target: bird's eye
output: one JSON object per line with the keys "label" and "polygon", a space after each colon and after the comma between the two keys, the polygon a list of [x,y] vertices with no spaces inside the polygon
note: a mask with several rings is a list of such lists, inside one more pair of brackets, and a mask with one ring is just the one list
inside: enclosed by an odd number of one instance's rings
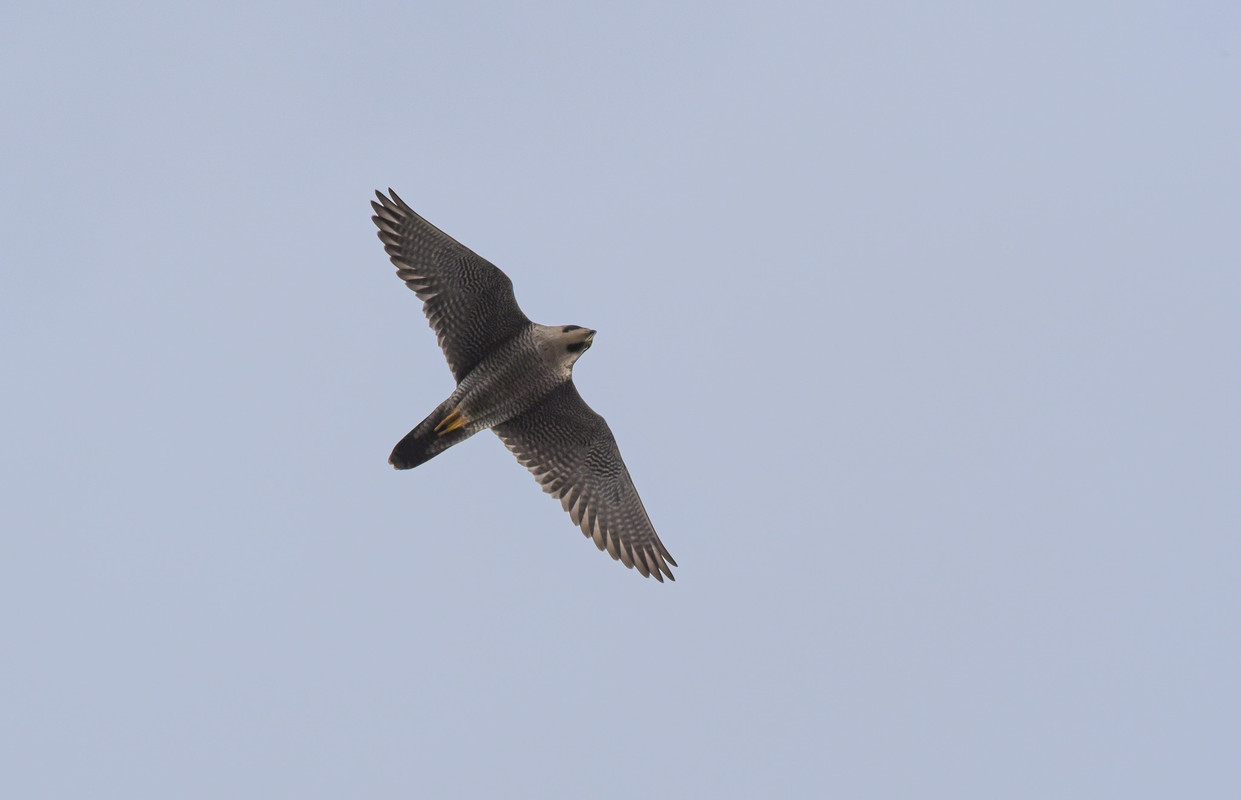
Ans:
{"label": "bird's eye", "polygon": [[562,333],[568,333],[577,330],[581,329],[581,326],[571,325],[567,325],[562,328]]}

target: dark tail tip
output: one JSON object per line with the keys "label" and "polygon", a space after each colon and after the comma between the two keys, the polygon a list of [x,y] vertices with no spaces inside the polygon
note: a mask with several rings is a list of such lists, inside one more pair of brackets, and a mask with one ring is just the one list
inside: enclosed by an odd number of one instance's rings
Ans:
{"label": "dark tail tip", "polygon": [[396,470],[404,470],[413,468],[422,464],[434,457],[441,450],[432,448],[427,445],[434,444],[434,439],[429,440],[415,430],[403,438],[394,448],[389,458],[389,462]]}
{"label": "dark tail tip", "polygon": [[419,466],[450,447],[470,437],[472,433],[465,428],[461,428],[437,434],[434,427],[445,417],[442,407],[434,412],[397,443],[390,456],[389,463],[398,470],[410,469]]}

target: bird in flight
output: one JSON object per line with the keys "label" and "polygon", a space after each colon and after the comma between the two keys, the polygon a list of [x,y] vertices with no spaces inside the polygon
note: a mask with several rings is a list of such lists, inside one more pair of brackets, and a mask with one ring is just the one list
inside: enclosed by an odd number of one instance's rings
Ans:
{"label": "bird in flight", "polygon": [[531,322],[517,305],[510,279],[503,272],[426,221],[389,188],[389,196],[376,191],[373,222],[398,275],[419,297],[458,386],[451,395],[396,445],[388,461],[398,470],[413,468],[484,429],[491,428],[547,493],[559,499],[572,520],[603,551],[647,577],[675,579],[668,565],[677,566],[652,526],[606,421],[583,401],[572,380],[572,367],[593,342],[596,331],[574,325],[546,326]]}

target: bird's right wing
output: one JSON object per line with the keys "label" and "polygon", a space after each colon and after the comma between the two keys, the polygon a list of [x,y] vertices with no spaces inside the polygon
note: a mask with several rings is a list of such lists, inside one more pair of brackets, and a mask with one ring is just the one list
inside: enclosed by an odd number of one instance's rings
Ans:
{"label": "bird's right wing", "polygon": [[459,381],[496,345],[513,336],[530,322],[516,303],[510,279],[500,270],[422,218],[389,189],[390,197],[376,191],[379,202],[372,201],[378,235],[397,270],[397,274],[423,301],[424,309],[455,378]]}
{"label": "bird's right wing", "polygon": [[529,469],[546,492],[559,499],[575,524],[603,550],[645,576],[674,579],[668,565],[677,565],[658,537],[635,488],[608,424],[583,401],[571,379],[525,412],[492,428],[522,464]]}

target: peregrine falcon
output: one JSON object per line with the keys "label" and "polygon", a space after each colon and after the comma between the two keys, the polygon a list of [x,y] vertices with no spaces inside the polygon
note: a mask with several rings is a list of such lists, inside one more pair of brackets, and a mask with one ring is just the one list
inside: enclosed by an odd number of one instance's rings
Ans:
{"label": "peregrine falcon", "polygon": [[398,470],[413,468],[482,430],[490,427],[548,494],[558,498],[574,523],[602,550],[648,577],[675,579],[668,565],[676,566],[650,521],[607,423],[584,402],[572,381],[572,367],[590,346],[597,331],[574,325],[546,326],[531,322],[517,305],[510,279],[503,272],[426,221],[389,189],[390,197],[376,191],[374,224],[398,275],[419,297],[458,386],[452,394],[396,445],[388,461]]}

